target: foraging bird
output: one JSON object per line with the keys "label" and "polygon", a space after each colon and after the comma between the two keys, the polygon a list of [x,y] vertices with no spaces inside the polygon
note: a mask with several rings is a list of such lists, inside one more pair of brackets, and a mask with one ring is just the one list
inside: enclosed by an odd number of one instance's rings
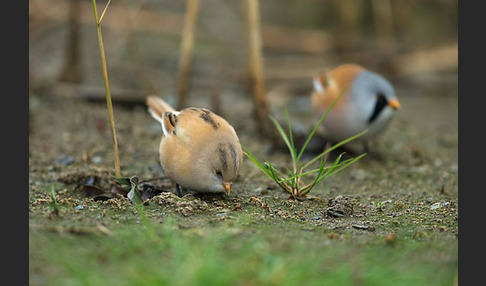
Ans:
{"label": "foraging bird", "polygon": [[161,123],[163,133],[159,149],[160,161],[163,169],[168,178],[175,182],[178,195],[181,196],[180,187],[198,192],[226,192],[230,195],[232,182],[237,178],[242,162],[242,150],[235,130],[226,120],[205,108],[188,108],[177,111],[159,97],[149,95],[146,99],[149,113]]}
{"label": "foraging bird", "polygon": [[341,98],[337,101],[324,120],[321,125],[321,129],[322,135],[334,142],[338,142],[357,134],[367,129],[369,131],[355,140],[363,142],[366,152],[368,149],[366,143],[368,139],[372,138],[386,129],[393,117],[395,111],[401,107],[391,83],[383,77],[356,64],[343,64],[326,73],[320,73],[314,77],[313,82],[314,88],[311,98],[311,102],[314,114],[319,118],[323,115],[336,98],[343,92]]}

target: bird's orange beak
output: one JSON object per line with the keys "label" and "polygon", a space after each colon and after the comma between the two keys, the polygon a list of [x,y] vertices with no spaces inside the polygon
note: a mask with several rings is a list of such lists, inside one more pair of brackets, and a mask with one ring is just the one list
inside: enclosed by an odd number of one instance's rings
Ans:
{"label": "bird's orange beak", "polygon": [[231,190],[231,184],[233,183],[229,182],[223,182],[223,186],[227,192],[229,197]]}
{"label": "bird's orange beak", "polygon": [[388,105],[392,108],[398,110],[396,109],[400,109],[401,106],[400,105],[399,101],[396,99],[392,99],[388,101]]}

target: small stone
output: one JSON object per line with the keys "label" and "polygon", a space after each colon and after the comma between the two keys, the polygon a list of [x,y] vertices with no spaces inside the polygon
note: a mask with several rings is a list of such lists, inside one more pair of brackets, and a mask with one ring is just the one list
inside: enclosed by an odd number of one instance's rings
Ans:
{"label": "small stone", "polygon": [[91,159],[91,160],[94,164],[98,164],[102,162],[102,158],[99,156],[93,156]]}
{"label": "small stone", "polygon": [[356,229],[363,230],[371,231],[371,232],[375,230],[375,227],[371,226],[362,225],[356,224],[355,224],[351,225],[351,226]]}
{"label": "small stone", "polygon": [[53,162],[56,164],[63,165],[61,166],[66,166],[71,164],[74,163],[74,158],[70,156],[63,155],[59,157]]}
{"label": "small stone", "polygon": [[349,216],[354,213],[352,202],[351,204],[346,197],[341,196],[337,196],[337,197],[333,199],[329,199],[328,206],[325,210],[326,215],[328,216],[337,218],[338,217],[344,217]]}
{"label": "small stone", "polygon": [[77,210],[83,210],[84,209],[84,205],[79,205],[74,208]]}
{"label": "small stone", "polygon": [[434,203],[430,208],[431,210],[435,210],[440,208],[441,207],[441,203],[437,202],[438,203]]}

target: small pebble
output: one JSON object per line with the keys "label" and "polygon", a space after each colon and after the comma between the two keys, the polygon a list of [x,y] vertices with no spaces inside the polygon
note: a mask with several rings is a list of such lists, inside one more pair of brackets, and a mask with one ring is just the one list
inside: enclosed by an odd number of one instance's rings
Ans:
{"label": "small pebble", "polygon": [[84,205],[79,205],[74,208],[77,210],[83,210],[84,209]]}
{"label": "small pebble", "polygon": [[438,203],[434,203],[430,208],[431,210],[435,210],[440,208],[441,207],[441,203],[437,202]]}
{"label": "small pebble", "polygon": [[61,166],[66,166],[71,164],[74,163],[74,158],[70,156],[63,155],[59,157],[53,162],[56,164],[63,165]]}
{"label": "small pebble", "polygon": [[375,227],[371,226],[360,225],[358,224],[355,224],[351,225],[353,228],[361,230],[374,231],[375,229]]}
{"label": "small pebble", "polygon": [[93,156],[91,159],[92,162],[96,164],[98,164],[102,162],[102,158],[99,156]]}

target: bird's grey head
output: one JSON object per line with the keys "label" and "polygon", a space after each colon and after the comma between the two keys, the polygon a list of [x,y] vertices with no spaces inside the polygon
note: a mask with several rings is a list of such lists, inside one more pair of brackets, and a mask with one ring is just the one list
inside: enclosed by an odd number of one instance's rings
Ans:
{"label": "bird's grey head", "polygon": [[358,105],[370,111],[367,120],[370,125],[383,111],[386,108],[399,109],[399,104],[393,87],[389,81],[383,77],[371,71],[361,71],[356,77],[352,86],[352,93]]}

